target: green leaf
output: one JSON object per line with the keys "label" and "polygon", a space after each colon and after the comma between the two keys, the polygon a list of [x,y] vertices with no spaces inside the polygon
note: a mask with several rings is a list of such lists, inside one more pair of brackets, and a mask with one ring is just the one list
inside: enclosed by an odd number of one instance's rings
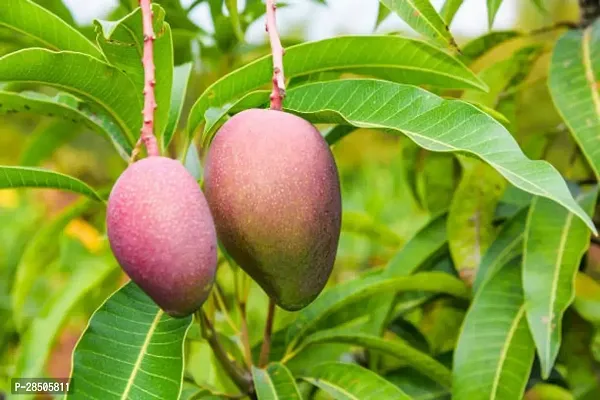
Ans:
{"label": "green leaf", "polygon": [[27,92],[17,93],[0,91],[0,113],[13,114],[16,112],[29,112],[41,115],[61,118],[67,121],[75,123],[80,123],[93,131],[106,137],[115,147],[121,156],[128,160],[133,147],[131,142],[123,133],[113,120],[104,114],[96,112],[90,108],[88,104],[67,93],[60,93],[52,97],[36,92]]}
{"label": "green leaf", "polygon": [[386,246],[397,247],[402,244],[402,240],[395,232],[384,225],[378,223],[370,216],[368,214],[347,211],[343,213],[342,220],[342,232],[351,233],[363,236],[375,242]]}
{"label": "green leaf", "polygon": [[90,56],[79,53],[65,52],[54,52],[43,49],[34,48],[17,51],[0,58],[0,82],[26,82],[52,86],[72,93],[85,99],[90,100],[109,114],[123,131],[130,142],[134,142],[142,125],[142,95],[126,74],[114,67]]}
{"label": "green leaf", "polygon": [[524,302],[521,285],[521,260],[517,258],[502,267],[494,276],[487,280],[475,297],[465,318],[454,355],[452,400],[512,400],[522,398],[523,394],[532,366],[534,354],[534,344],[527,326]]}
{"label": "green leaf", "polygon": [[485,253],[477,270],[476,277],[473,286],[473,290],[476,294],[484,282],[491,277],[505,264],[510,260],[521,254],[523,249],[522,243],[528,210],[525,206],[508,221],[503,224],[502,228],[495,238],[493,242]]}
{"label": "green leaf", "polygon": [[385,6],[380,2],[378,5],[378,13],[376,21],[375,28],[379,27],[380,24],[389,16],[391,12],[389,8]]}
{"label": "green leaf", "polygon": [[27,167],[0,166],[0,189],[13,188],[50,188],[68,191],[86,196],[93,200],[104,201],[104,199],[93,189],[82,181],[64,174],[59,173],[39,168]]}
{"label": "green leaf", "polygon": [[369,370],[355,364],[339,363],[324,363],[314,367],[303,379],[318,387],[337,400],[380,400],[382,399],[407,400],[411,399],[407,395],[398,388],[377,374]]}
{"label": "green leaf", "polygon": [[[596,233],[594,225],[590,218],[573,199],[564,180],[550,164],[544,161],[534,161],[527,158],[509,132],[495,120],[471,105],[458,100],[445,100],[417,87],[375,80],[357,79],[310,84],[289,90],[284,108],[314,123],[343,123],[364,128],[378,128],[396,133],[403,133],[420,146],[430,151],[447,152],[458,152],[476,156],[493,167],[515,186],[530,193],[551,199],[576,214]],[[402,104],[401,109],[396,106]]]}
{"label": "green leaf", "polygon": [[301,400],[302,398],[297,387],[294,379],[290,371],[282,363],[271,363],[264,369],[259,369],[252,366],[252,372],[255,390],[259,400],[277,400],[281,399],[290,400]]}
{"label": "green leaf", "polygon": [[448,389],[434,382],[426,376],[419,373],[409,367],[404,367],[385,374],[386,379],[397,386],[414,400],[450,400],[450,394]]}
{"label": "green leaf", "polygon": [[191,316],[184,318],[172,318],[165,313],[131,281],[114,294],[94,313],[85,332],[79,341],[74,351],[71,378],[76,384],[68,399],[86,399],[90,398],[105,399],[148,398],[177,399],[181,391],[183,376],[183,349],[184,339],[192,320]]}
{"label": "green leaf", "polygon": [[462,48],[462,60],[467,64],[471,63],[489,51],[490,49],[508,41],[521,36],[521,33],[514,31],[492,31],[488,33],[470,41]]}
{"label": "green leaf", "polygon": [[455,16],[459,9],[462,5],[464,0],[446,0],[443,5],[440,11],[440,15],[447,26],[450,26]]}
{"label": "green leaf", "polygon": [[328,317],[336,311],[351,303],[360,299],[366,299],[372,296],[380,296],[389,293],[416,291],[443,293],[462,298],[468,298],[468,292],[462,281],[448,274],[440,272],[424,272],[408,276],[384,279],[376,275],[370,275],[365,278],[353,281],[352,284],[342,286],[340,289],[333,288],[324,292],[310,305],[298,312],[295,320],[287,329],[287,343],[292,342],[290,348],[293,348],[296,342],[311,331],[320,321]]}
{"label": "green leaf", "polygon": [[31,239],[26,247],[17,267],[11,294],[13,317],[16,327],[20,332],[24,331],[29,315],[25,309],[26,302],[37,279],[42,273],[45,267],[56,258],[59,252],[59,243],[58,239],[61,233],[68,224],[90,208],[92,201],[87,198],[83,198],[63,211],[52,220],[40,228]]}
{"label": "green leaf", "polygon": [[77,25],[68,7],[64,4],[62,0],[34,0],[34,2],[38,4],[47,10],[51,11],[54,14],[72,26],[76,27]]}
{"label": "green leaf", "polygon": [[549,89],[554,103],[561,116],[569,128],[597,177],[600,177],[600,140],[597,135],[600,130],[600,93],[597,82],[600,81],[600,21],[582,31],[578,30],[569,30],[557,41],[552,56],[548,81]]}
{"label": "green leaf", "polygon": [[118,264],[111,257],[88,254],[77,257],[78,264],[75,272],[65,287],[60,290],[45,306],[45,311],[34,319],[21,340],[21,349],[14,376],[25,377],[31,377],[44,376],[44,367],[57,335],[75,307],[91,292],[98,289],[108,276],[118,268]]}
{"label": "green leaf", "polygon": [[347,329],[333,329],[318,332],[306,338],[302,343],[297,352],[301,351],[312,345],[324,343],[344,343],[362,347],[382,353],[388,356],[392,356],[408,363],[412,369],[413,368],[446,387],[450,387],[452,379],[450,371],[442,364],[430,356],[414,348],[404,341],[400,339],[388,340],[367,334],[352,332]]}
{"label": "green leaf", "polygon": [[[139,7],[131,13],[120,20],[113,22],[96,20],[97,40],[100,47],[109,63],[126,73],[136,85],[138,94],[144,91],[144,73],[143,66],[140,61],[143,55],[143,35],[141,11]],[[156,38],[153,43],[155,56],[154,61],[156,79],[155,92],[157,107],[155,114],[155,134],[161,138],[168,122],[171,99],[171,92],[173,81],[173,46],[170,25],[164,22],[165,10],[157,4],[152,4],[153,16],[153,25]]]}
{"label": "green leaf", "polygon": [[491,31],[497,12],[503,1],[504,0],[487,0],[488,20],[488,26]]}
{"label": "green leaf", "polygon": [[451,49],[457,49],[457,46],[446,24],[432,5],[429,0],[380,0],[381,3],[396,13],[410,26],[416,31],[433,40]]}
{"label": "green leaf", "polygon": [[103,59],[102,55],[98,48],[77,30],[49,11],[29,0],[4,0],[3,5],[0,9],[0,26],[3,26],[18,34],[26,35],[27,38],[32,40],[40,46],[53,50],[65,50],[84,53],[90,55],[99,59]]}
{"label": "green leaf", "polygon": [[162,149],[167,149],[177,129],[186,97],[188,84],[192,70],[192,62],[176,66],[173,73],[173,81],[171,97],[171,102],[169,112],[167,125],[162,136]]}
{"label": "green leaf", "polygon": [[[542,375],[544,379],[548,378],[558,354],[561,342],[562,323],[563,315],[575,297],[574,282],[582,256],[588,248],[590,233],[583,223],[573,215],[549,200],[536,198],[530,207],[524,241],[523,266],[523,284],[525,299],[527,320],[537,348],[537,352],[541,363]],[[593,211],[598,193],[598,187],[578,196],[580,206],[590,213]]]}
{"label": "green leaf", "polygon": [[[284,66],[287,78],[323,71],[342,70],[367,74],[390,80],[414,84],[425,84],[449,88],[478,88],[485,90],[485,85],[467,68],[453,57],[430,45],[417,40],[386,35],[384,36],[355,36],[337,37],[288,47],[284,59]],[[259,89],[271,82],[272,76],[272,59],[269,54],[223,77],[208,87],[192,107],[188,122],[188,130],[190,137],[196,132],[204,120],[206,111],[210,108],[231,108],[233,103],[248,92]],[[335,49],[352,49],[352,51],[332,51]],[[389,49],[395,49],[390,54]]]}
{"label": "green leaf", "polygon": [[478,267],[484,254],[494,240],[496,230],[493,223],[497,205],[502,195],[506,182],[502,176],[490,166],[477,160],[462,158],[463,177],[452,199],[448,216],[448,233],[450,253],[460,275],[469,282],[473,282]]}

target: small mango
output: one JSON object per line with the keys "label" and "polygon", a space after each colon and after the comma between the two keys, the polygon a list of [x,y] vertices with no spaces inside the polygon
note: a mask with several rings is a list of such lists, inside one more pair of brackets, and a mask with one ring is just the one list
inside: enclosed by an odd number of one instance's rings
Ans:
{"label": "small mango", "polygon": [[167,313],[174,317],[184,317],[199,309],[210,293],[215,278],[217,259],[217,238],[213,220],[205,198],[197,182],[180,162],[166,157],[153,156],[145,158],[130,165],[117,180],[110,194],[107,209],[107,234],[112,251],[123,269],[132,280]]}
{"label": "small mango", "polygon": [[328,145],[316,128],[305,120],[289,113],[275,110],[249,109],[235,115],[219,129],[209,149],[205,164],[205,194],[215,222],[217,234],[227,252],[263,289],[279,307],[291,311],[298,310],[310,304],[325,287],[334,265],[341,228],[341,199],[339,178],[336,164]]}

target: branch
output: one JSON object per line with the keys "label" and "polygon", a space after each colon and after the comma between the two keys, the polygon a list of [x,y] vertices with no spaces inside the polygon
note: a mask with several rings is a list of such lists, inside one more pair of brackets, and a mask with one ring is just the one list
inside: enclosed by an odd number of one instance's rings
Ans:
{"label": "branch", "polygon": [[144,46],[143,51],[142,63],[144,71],[144,95],[143,122],[140,137],[132,153],[131,161],[135,160],[143,141],[146,148],[148,156],[156,156],[160,155],[157,144],[156,138],[154,135],[154,112],[157,107],[154,90],[155,84],[155,69],[153,53],[153,43],[156,38],[153,29],[152,19],[153,15],[151,8],[151,0],[140,0],[140,5],[142,14]]}
{"label": "branch", "polygon": [[249,393],[253,392],[252,378],[248,373],[240,368],[235,361],[230,359],[225,350],[219,341],[213,326],[203,310],[196,311],[196,316],[200,324],[201,331],[204,338],[208,342],[216,357],[219,361],[224,369],[238,387],[241,390],[245,393]]}
{"label": "branch", "polygon": [[259,367],[262,368],[266,366],[269,360],[269,356],[271,344],[272,331],[273,327],[275,310],[275,305],[274,301],[270,297],[269,301],[268,310],[263,339],[259,361]]}
{"label": "branch", "polygon": [[580,24],[582,27],[586,27],[592,24],[600,15],[600,0],[579,0],[580,14],[581,18],[580,20]]}
{"label": "branch", "polygon": [[283,56],[285,52],[281,44],[276,24],[276,9],[275,0],[266,0],[266,29],[269,35],[273,61],[273,89],[270,97],[271,103],[270,108],[274,110],[282,110],[282,102],[285,97],[285,81],[283,63]]}

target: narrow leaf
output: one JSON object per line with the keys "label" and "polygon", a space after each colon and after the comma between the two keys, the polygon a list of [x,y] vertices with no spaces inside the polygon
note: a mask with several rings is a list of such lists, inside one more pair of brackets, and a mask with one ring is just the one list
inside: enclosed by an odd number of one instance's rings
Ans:
{"label": "narrow leaf", "polygon": [[252,372],[256,393],[259,400],[301,400],[302,398],[297,387],[294,379],[290,371],[282,363],[270,363],[265,370],[252,367]]}
{"label": "narrow leaf", "polygon": [[354,285],[345,285],[342,289],[338,290],[334,287],[321,295],[310,305],[299,312],[294,322],[288,327],[287,332],[288,343],[292,341],[292,345],[310,331],[319,321],[324,319],[346,305],[360,299],[367,299],[373,296],[380,296],[386,294],[386,292],[393,293],[408,291],[419,291],[449,294],[461,298],[468,298],[468,291],[460,280],[448,274],[439,272],[424,272],[409,276],[384,279],[377,275],[369,276],[365,279],[356,281]]}
{"label": "narrow leaf", "polygon": [[448,216],[448,235],[450,252],[455,265],[461,277],[469,282],[473,282],[478,267],[484,254],[493,241],[497,230],[493,224],[496,208],[506,184],[504,178],[493,168],[477,160],[462,158],[463,175],[460,183],[452,199]]}
{"label": "narrow leaf", "polygon": [[15,34],[21,34],[26,35],[26,38],[32,41],[35,47],[45,47],[52,50],[66,50],[88,54],[99,59],[103,59],[102,55],[98,48],[77,30],[49,11],[29,0],[3,0],[3,5],[0,9],[0,26],[6,27]]}
{"label": "narrow leaf", "polygon": [[[542,369],[542,375],[544,379],[548,378],[558,354],[561,342],[562,322],[563,314],[574,299],[574,281],[582,256],[588,248],[590,233],[583,223],[572,214],[547,199],[535,198],[529,212],[524,242],[523,267],[523,281],[527,318],[536,346]],[[578,196],[580,205],[589,213],[593,212],[598,192],[597,188]]]}
{"label": "narrow leaf", "polygon": [[[95,24],[98,43],[109,63],[126,73],[137,87],[137,92],[142,93],[144,89],[144,73],[143,66],[140,61],[143,55],[143,32],[141,11],[139,7],[119,21],[112,22],[96,20]],[[154,3],[152,7],[155,38],[153,42],[154,50],[155,81],[155,94],[157,106],[155,113],[155,133],[160,140],[167,125],[171,100],[171,91],[173,80],[173,44],[170,26],[164,21],[165,15],[165,9]]]}
{"label": "narrow leaf", "polygon": [[[315,72],[324,71],[342,70],[368,74],[380,78],[411,84],[425,84],[449,88],[478,88],[485,90],[485,85],[467,68],[453,57],[438,49],[421,41],[394,36],[356,36],[336,37],[287,47],[284,63],[287,78],[305,75]],[[207,88],[193,106],[188,121],[188,131],[191,137],[204,121],[206,111],[210,108],[221,108],[233,103],[245,94],[269,84],[272,78],[272,60],[269,54],[223,77]],[[332,51],[335,49],[352,49],[352,51]]]}
{"label": "narrow leaf", "polygon": [[521,285],[521,260],[517,258],[505,265],[485,283],[475,297],[463,323],[462,329],[454,355],[452,395],[452,400],[510,400],[522,398],[523,394],[532,366],[534,354],[534,344],[527,326],[524,302]]}
{"label": "narrow leaf", "polygon": [[416,31],[433,40],[451,49],[456,49],[456,44],[446,24],[431,4],[429,0],[380,0],[386,7],[395,12],[410,26]]}
{"label": "narrow leaf", "polygon": [[430,356],[414,348],[404,341],[400,339],[388,340],[375,336],[353,332],[343,329],[334,329],[332,330],[320,331],[306,338],[302,343],[301,350],[312,345],[324,343],[344,343],[362,347],[382,353],[388,356],[395,357],[408,363],[412,369],[413,368],[434,380],[444,386],[450,387],[451,383],[451,372],[442,364]]}
{"label": "narrow leaf", "polygon": [[503,1],[504,0],[487,0],[488,27],[491,30],[497,13]]}
{"label": "narrow leaf", "polygon": [[192,63],[187,63],[175,67],[173,74],[173,81],[171,97],[171,102],[169,112],[167,125],[162,136],[162,148],[167,149],[177,129],[186,97],[188,84],[192,70]]}
{"label": "narrow leaf", "polygon": [[70,121],[60,120],[42,120],[32,132],[21,155],[19,164],[23,166],[36,167],[53,155],[57,149],[73,140],[81,131],[80,127]]}
{"label": "narrow leaf", "polygon": [[36,92],[27,92],[17,93],[0,91],[0,113],[13,114],[17,112],[30,112],[40,115],[60,118],[75,123],[80,123],[95,132],[106,137],[114,145],[121,156],[128,160],[133,147],[128,137],[126,137],[121,129],[111,118],[104,114],[91,110],[88,104],[69,94],[65,93],[60,93],[52,97]]}
{"label": "narrow leaf", "polygon": [[186,333],[192,321],[192,317],[180,318],[172,318],[166,314],[131,281],[116,292],[94,313],[85,332],[79,341],[74,351],[71,378],[76,384],[67,399],[87,399],[91,398],[106,399],[148,398],[177,399],[181,393],[183,377],[183,344]]}
{"label": "narrow leaf", "polygon": [[380,400],[382,399],[407,400],[411,399],[407,395],[398,388],[377,374],[369,370],[355,364],[337,363],[324,363],[313,368],[303,379],[318,387],[337,400]]}
{"label": "narrow leaf", "polygon": [[104,199],[93,189],[82,181],[64,174],[59,173],[39,168],[27,167],[0,166],[0,189],[13,188],[48,188],[68,191],[86,196],[93,200],[104,201]]}
{"label": "narrow leaf", "polygon": [[142,123],[141,111],[142,107],[142,95],[127,75],[116,68],[87,55],[70,52],[55,52],[36,48],[17,51],[0,58],[0,82],[30,82],[52,86],[75,94],[93,102],[96,107],[100,107],[112,117],[132,143],[137,136]]}
{"label": "narrow leaf", "polygon": [[455,16],[459,9],[463,5],[464,0],[446,0],[444,3],[440,12],[440,15],[447,26],[450,26]]}
{"label": "narrow leaf", "polygon": [[548,81],[549,89],[555,106],[566,123],[597,177],[600,177],[600,139],[598,135],[600,128],[600,90],[598,84],[600,80],[600,20],[583,31],[577,30],[569,30],[557,41],[552,56]]}
{"label": "narrow leaf", "polygon": [[421,147],[433,151],[466,153],[477,157],[489,164],[514,185],[530,193],[551,199],[576,214],[596,233],[594,225],[587,213],[576,203],[559,173],[547,162],[530,160],[524,154],[511,134],[495,120],[471,105],[458,100],[445,100],[420,88],[383,81],[358,79],[310,84],[290,90],[284,106],[286,110],[297,114],[315,123],[344,123],[363,128],[377,128],[406,135]]}

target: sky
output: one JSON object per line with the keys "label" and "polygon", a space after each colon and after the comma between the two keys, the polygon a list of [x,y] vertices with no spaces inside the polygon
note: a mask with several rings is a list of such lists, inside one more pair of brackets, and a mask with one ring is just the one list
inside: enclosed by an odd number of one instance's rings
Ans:
{"label": "sky", "polygon": [[[278,13],[278,25],[282,35],[289,31],[296,31],[301,28],[307,40],[316,40],[342,34],[364,34],[371,33],[377,16],[377,0],[327,0],[328,6],[319,5],[314,0],[288,0],[289,7],[280,9]],[[486,15],[486,2],[481,0],[465,0],[450,29],[454,35],[464,37],[475,37],[488,31]],[[89,23],[95,18],[101,17],[116,5],[119,0],[64,0],[72,11],[77,22],[85,24]],[[518,0],[505,0],[500,8],[494,26],[495,30],[512,28],[515,18]],[[206,30],[211,31],[212,27],[208,5],[203,3],[192,12],[191,18]],[[263,43],[266,39],[263,20],[259,20],[248,29],[246,40],[251,43]],[[382,33],[400,29],[410,30],[399,17],[392,14],[382,24],[379,31]],[[439,10],[444,0],[432,0],[432,4]],[[184,7],[194,0],[183,0]],[[245,0],[238,0],[238,4],[243,7]]]}

